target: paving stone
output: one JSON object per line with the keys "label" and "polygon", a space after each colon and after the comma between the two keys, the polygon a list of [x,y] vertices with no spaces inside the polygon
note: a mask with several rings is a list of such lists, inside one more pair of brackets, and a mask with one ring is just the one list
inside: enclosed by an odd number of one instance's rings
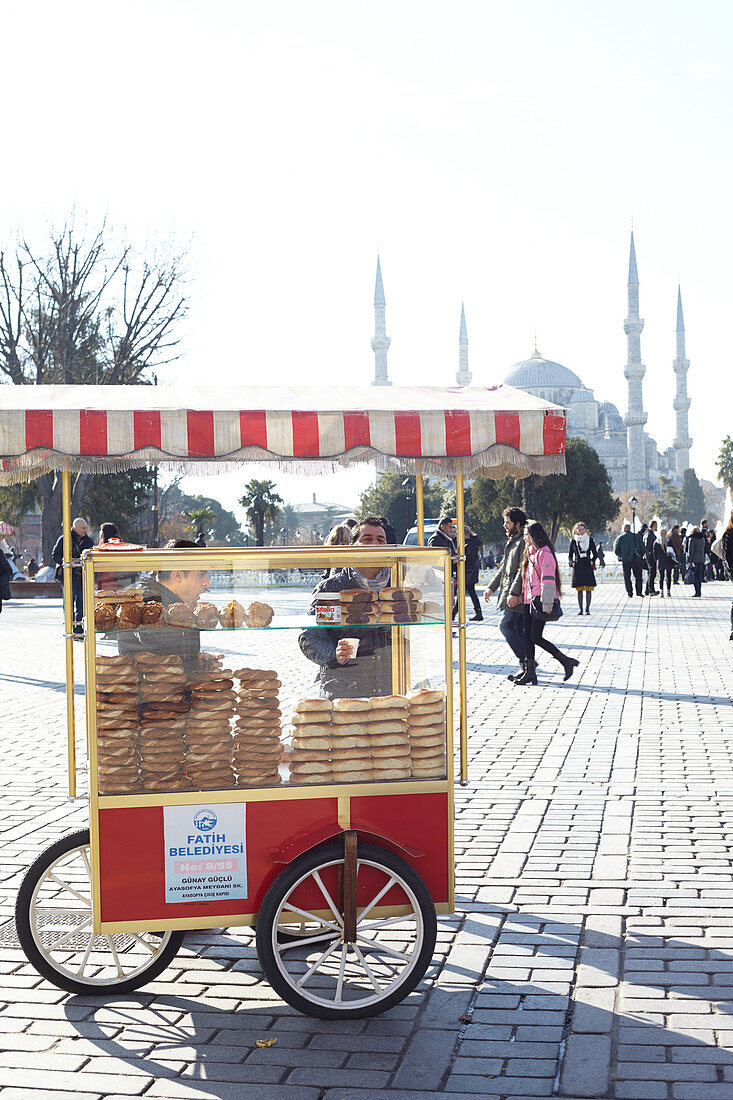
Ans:
{"label": "paving stone", "polygon": [[611,1045],[610,1037],[602,1035],[570,1035],[567,1041],[561,1073],[561,1090],[564,1096],[582,1095],[591,1096],[602,1096],[607,1092],[610,1069]]}

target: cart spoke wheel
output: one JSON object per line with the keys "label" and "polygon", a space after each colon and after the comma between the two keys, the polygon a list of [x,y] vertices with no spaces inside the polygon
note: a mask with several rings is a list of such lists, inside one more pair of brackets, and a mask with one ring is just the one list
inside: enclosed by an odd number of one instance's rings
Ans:
{"label": "cart spoke wheel", "polygon": [[97,934],[93,930],[91,870],[88,831],[84,830],[58,841],[43,853],[28,871],[19,892],[16,907],[16,922],[21,945],[33,966],[45,977],[60,988],[73,992],[128,992],[151,980],[165,969],[179,948],[183,938],[182,932],[140,932]]}
{"label": "cart spoke wheel", "polygon": [[[286,1001],[303,1012],[324,1018],[358,1018],[378,1014],[402,1000],[421,980],[433,954],[436,932],[435,909],[423,881],[410,865],[392,853],[369,844],[359,845],[356,868],[357,888],[357,918],[355,942],[345,939],[344,915],[334,887],[344,867],[344,850],[342,842],[335,842],[299,857],[273,882],[260,910],[257,928],[258,954],[268,980]],[[380,904],[391,906],[382,917],[378,908]],[[303,904],[306,899],[313,909]]]}

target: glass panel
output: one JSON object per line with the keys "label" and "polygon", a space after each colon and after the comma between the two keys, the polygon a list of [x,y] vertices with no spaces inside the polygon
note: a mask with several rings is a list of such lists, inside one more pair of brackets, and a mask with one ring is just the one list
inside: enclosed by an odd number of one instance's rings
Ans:
{"label": "glass panel", "polygon": [[[95,561],[98,781],[100,794],[223,790],[244,787],[390,781],[446,777],[444,572],[434,554],[429,566],[419,560],[424,551],[410,551],[410,560],[384,561],[375,550],[359,567],[333,551],[289,553],[288,562],[263,550],[223,554],[203,550],[196,553],[174,551],[182,568],[170,569],[163,553],[149,554],[155,569],[142,570],[146,556],[135,553],[112,571]],[[292,566],[299,558],[318,565]]]}

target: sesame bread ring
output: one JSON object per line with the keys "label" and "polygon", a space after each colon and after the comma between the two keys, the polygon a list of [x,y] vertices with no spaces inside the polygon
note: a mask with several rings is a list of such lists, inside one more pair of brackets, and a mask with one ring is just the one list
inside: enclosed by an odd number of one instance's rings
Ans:
{"label": "sesame bread ring", "polygon": [[329,712],[333,709],[331,700],[318,698],[308,698],[297,701],[293,712],[304,714],[310,712]]}
{"label": "sesame bread ring", "polygon": [[235,678],[243,680],[257,679],[266,680],[275,680],[279,677],[275,670],[245,668],[237,669],[234,673]]}
{"label": "sesame bread ring", "polygon": [[407,697],[403,695],[389,695],[380,697],[373,697],[371,700],[373,710],[377,710],[397,708],[406,708],[410,705]]}
{"label": "sesame bread ring", "polygon": [[343,698],[333,700],[333,712],[354,712],[361,713],[372,710],[372,701],[368,698]]}
{"label": "sesame bread ring", "polygon": [[375,769],[373,775],[374,781],[377,782],[381,781],[407,779],[411,778],[411,768],[402,768],[394,767],[389,769]]}
{"label": "sesame bread ring", "polygon": [[359,783],[372,782],[374,778],[374,773],[370,770],[358,770],[345,772],[333,773],[332,783]]}
{"label": "sesame bread ring", "polygon": [[409,746],[409,741],[405,734],[396,734],[383,734],[375,736],[371,741],[373,747],[395,745],[400,745]]}
{"label": "sesame bread ring", "polygon": [[419,728],[432,727],[436,729],[445,729],[446,722],[444,716],[433,714],[416,714],[410,713],[409,724],[410,728]]}
{"label": "sesame bread ring", "polygon": [[445,692],[438,690],[419,689],[415,691],[408,693],[408,699],[411,705],[416,703],[420,704],[442,702],[445,700]]}

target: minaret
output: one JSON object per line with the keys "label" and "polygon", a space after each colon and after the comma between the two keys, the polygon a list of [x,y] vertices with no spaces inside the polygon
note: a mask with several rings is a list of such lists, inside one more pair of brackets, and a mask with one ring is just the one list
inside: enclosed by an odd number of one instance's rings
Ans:
{"label": "minaret", "polygon": [[625,420],[627,428],[628,458],[628,476],[627,487],[629,491],[647,488],[644,427],[648,415],[644,412],[642,382],[646,369],[641,360],[640,338],[645,322],[639,317],[639,286],[633,231],[631,237],[628,285],[628,315],[624,322],[624,330],[627,336],[627,362],[624,373],[628,384],[628,408]]}
{"label": "minaret", "polygon": [[387,366],[387,352],[392,341],[386,334],[386,305],[379,257],[378,255],[374,299],[375,325],[374,336],[371,345],[375,358],[375,375],[373,385],[387,386],[392,384],[388,379]]}
{"label": "minaret", "polygon": [[687,395],[687,374],[689,363],[685,356],[685,330],[680,287],[678,286],[676,337],[676,347],[677,355],[673,365],[676,376],[676,393],[674,401],[674,408],[676,415],[676,433],[674,444],[676,455],[676,474],[680,481],[690,465],[690,457],[689,453],[692,441],[689,436],[688,427],[688,412],[692,402]]}
{"label": "minaret", "polygon": [[456,379],[459,386],[469,386],[472,378],[468,365],[468,341],[465,316],[464,304],[462,302],[459,335],[459,367]]}

